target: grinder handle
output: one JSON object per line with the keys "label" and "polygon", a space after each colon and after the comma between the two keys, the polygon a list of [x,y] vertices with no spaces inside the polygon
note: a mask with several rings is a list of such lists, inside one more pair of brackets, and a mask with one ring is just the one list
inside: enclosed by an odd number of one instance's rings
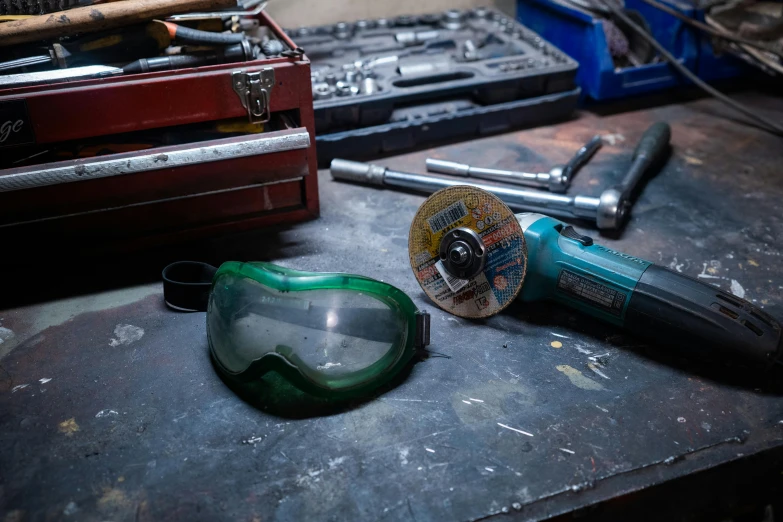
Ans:
{"label": "grinder handle", "polygon": [[698,280],[595,243],[592,238],[581,234],[566,224],[537,214],[517,214],[527,245],[527,275],[519,298],[527,302],[550,299],[626,329],[631,334],[657,341],[660,346],[676,348],[682,353],[709,361],[727,359],[768,365],[774,362],[783,364],[781,341],[783,329],[778,321],[749,302]]}
{"label": "grinder handle", "polygon": [[650,265],[641,276],[634,290],[626,311],[624,326],[632,333],[654,338],[665,344],[677,345],[696,355],[709,360],[716,360],[716,356],[768,365],[781,361],[781,324],[769,315],[745,300],[689,277],[656,265]]}

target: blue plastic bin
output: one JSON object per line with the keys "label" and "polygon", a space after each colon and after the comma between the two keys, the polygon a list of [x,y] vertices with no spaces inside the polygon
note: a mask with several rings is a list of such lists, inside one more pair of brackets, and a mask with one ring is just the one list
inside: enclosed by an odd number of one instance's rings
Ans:
{"label": "blue plastic bin", "polygon": [[[669,65],[663,62],[619,69],[614,66],[600,19],[573,5],[555,0],[519,0],[517,7],[517,16],[520,22],[526,25],[579,62],[577,81],[586,96],[595,100],[605,100],[641,94],[687,84],[686,80]],[[638,11],[646,20],[655,38],[687,67],[695,72],[698,58],[698,41],[695,33],[676,18],[638,0],[626,0],[626,8]],[[667,2],[691,17],[695,10],[683,4]]]}

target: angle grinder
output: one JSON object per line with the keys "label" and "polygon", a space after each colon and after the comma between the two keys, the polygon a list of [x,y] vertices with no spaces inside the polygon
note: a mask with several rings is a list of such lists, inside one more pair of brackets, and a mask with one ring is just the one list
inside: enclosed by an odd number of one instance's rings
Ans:
{"label": "angle grinder", "polygon": [[547,300],[565,305],[639,335],[682,347],[691,355],[710,359],[727,358],[765,365],[783,364],[780,323],[766,313],[742,299],[696,280],[641,259],[600,245],[562,221],[536,213],[515,214],[495,195],[472,186],[460,185],[442,189],[430,196],[419,209],[412,222],[409,237],[409,252],[411,267],[421,287],[434,303],[446,311],[464,318],[485,318],[498,313],[516,299],[528,302]]}

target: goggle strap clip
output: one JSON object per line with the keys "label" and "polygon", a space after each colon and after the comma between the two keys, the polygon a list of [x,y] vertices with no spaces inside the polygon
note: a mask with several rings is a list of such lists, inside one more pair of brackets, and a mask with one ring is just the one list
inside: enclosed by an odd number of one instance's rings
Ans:
{"label": "goggle strap clip", "polygon": [[430,314],[426,311],[417,311],[415,316],[416,318],[416,332],[414,342],[414,348],[421,349],[430,344]]}

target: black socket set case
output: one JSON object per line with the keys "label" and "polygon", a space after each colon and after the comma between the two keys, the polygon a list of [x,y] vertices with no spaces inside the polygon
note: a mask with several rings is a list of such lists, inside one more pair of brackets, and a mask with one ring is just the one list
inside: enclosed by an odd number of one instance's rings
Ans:
{"label": "black socket set case", "polygon": [[575,109],[579,96],[575,81],[578,63],[516,21],[493,9],[477,8],[465,11],[452,9],[442,13],[341,23],[317,27],[304,27],[287,31],[304,50],[311,62],[318,162],[326,165],[333,157],[360,158],[395,152],[454,139],[484,135],[566,119]]}

